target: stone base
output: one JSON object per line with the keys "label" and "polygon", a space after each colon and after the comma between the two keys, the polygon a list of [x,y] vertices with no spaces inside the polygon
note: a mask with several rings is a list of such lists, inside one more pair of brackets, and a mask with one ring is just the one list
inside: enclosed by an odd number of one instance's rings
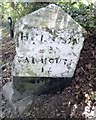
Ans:
{"label": "stone base", "polygon": [[[13,80],[13,82],[9,82],[4,85],[3,88],[3,93],[4,97],[8,100],[14,111],[14,116],[20,114],[18,115],[23,116],[24,113],[27,113],[30,108],[31,105],[33,101],[37,99],[40,95],[45,94],[50,94],[48,93],[54,94],[58,92],[56,91],[61,91],[72,83],[72,78],[34,78],[36,79],[25,77],[26,78],[20,77],[15,77]],[[40,83],[42,82],[43,84]],[[27,89],[26,87],[27,85]],[[30,90],[29,88],[30,86]]]}
{"label": "stone base", "polygon": [[11,111],[13,112],[12,115],[16,117],[21,116],[21,117],[25,114],[23,113],[27,113],[29,110],[33,101],[33,96],[28,96],[20,100],[14,102],[13,100],[14,96],[14,91],[13,87],[12,82],[10,82],[6,83],[3,87],[2,92],[5,98],[6,100],[7,98],[7,102],[8,101],[10,106],[13,110]]}

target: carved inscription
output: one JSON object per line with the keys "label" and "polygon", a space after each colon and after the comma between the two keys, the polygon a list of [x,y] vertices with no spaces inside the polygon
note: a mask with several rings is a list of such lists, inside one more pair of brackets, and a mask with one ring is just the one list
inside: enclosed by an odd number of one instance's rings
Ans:
{"label": "carved inscription", "polygon": [[[49,76],[47,77],[56,76],[65,76],[70,72],[68,71],[72,71],[73,67],[75,69],[74,64],[75,66],[75,59],[77,56],[76,52],[74,50],[76,43],[79,47],[79,39],[78,34],[74,33],[76,35],[71,34],[72,31],[62,30],[53,30],[37,28],[34,27],[30,29],[24,29],[24,30],[19,32],[16,37],[19,45],[18,45],[16,49],[17,53],[16,62],[17,60],[17,66],[14,68],[18,68],[16,70],[17,73],[21,73],[30,75],[35,76]],[[78,47],[76,47],[76,48],[78,52]],[[74,41],[74,45],[73,43]],[[81,33],[80,34],[81,36]],[[24,71],[26,72],[23,72]]]}
{"label": "carved inscription", "polygon": [[[20,39],[21,40],[26,41],[30,40],[33,41],[33,44],[37,43],[36,42],[36,40],[42,43],[43,42],[44,43],[48,43],[46,41],[48,38],[51,43],[52,41],[65,44],[68,43],[68,44],[72,42],[73,46],[74,44],[78,44],[78,39],[77,35],[79,35],[78,31],[77,33],[75,33],[74,32],[74,30],[70,32],[68,35],[68,31],[63,31],[65,30],[61,31],[59,30],[54,32],[54,31],[51,30],[51,33],[49,29],[46,29],[48,30],[47,33],[45,28],[45,30],[41,30],[43,29],[39,30],[39,29],[34,27],[33,29],[32,27],[32,29],[29,33],[25,31],[19,32],[18,36]],[[71,32],[73,32],[74,34],[71,34]],[[53,36],[52,33],[55,33]],[[82,36],[81,33],[80,35]],[[37,32],[38,31],[40,32]]]}
{"label": "carved inscription", "polygon": [[[29,63],[29,62],[33,64],[41,63],[45,65],[49,63],[53,64],[54,63],[58,63],[56,64],[62,63],[62,65],[64,65],[68,63],[69,64],[67,60],[67,59],[53,58],[42,58],[38,59],[33,57],[34,56],[30,57],[22,57],[18,56],[18,62],[21,63],[19,62]],[[70,62],[70,66],[72,61],[72,59]]]}

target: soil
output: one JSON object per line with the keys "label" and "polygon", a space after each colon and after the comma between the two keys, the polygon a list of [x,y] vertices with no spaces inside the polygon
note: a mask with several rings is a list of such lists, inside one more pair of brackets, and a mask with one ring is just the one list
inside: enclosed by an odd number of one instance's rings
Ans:
{"label": "soil", "polygon": [[[46,94],[41,95],[32,103],[31,108],[29,112],[25,114],[25,117],[38,118],[63,118],[67,119],[72,118],[79,118],[77,119],[84,118],[84,117],[82,114],[87,103],[87,98],[85,98],[85,94],[88,94],[90,97],[92,105],[95,103],[95,100],[94,100],[96,96],[95,97],[91,95],[94,95],[96,91],[96,31],[93,31],[93,33],[88,34],[86,40],[85,40],[83,48],[81,52],[79,61],[73,78],[72,79],[72,83],[67,87],[61,91],[62,90],[59,90],[54,93],[52,90],[50,91]],[[12,61],[14,57],[15,53],[15,45],[13,40],[9,38],[7,38],[3,40],[2,52],[4,65],[2,69],[3,69],[3,86],[6,82],[11,81],[11,69]],[[75,104],[78,107],[74,110],[75,105],[74,107]]]}

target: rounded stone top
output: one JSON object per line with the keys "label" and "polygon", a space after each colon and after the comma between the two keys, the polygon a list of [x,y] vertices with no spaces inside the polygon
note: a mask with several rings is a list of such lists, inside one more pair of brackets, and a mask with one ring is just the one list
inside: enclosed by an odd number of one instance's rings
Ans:
{"label": "rounded stone top", "polygon": [[74,29],[79,32],[81,32],[85,34],[87,33],[84,28],[81,27],[74,19],[61,9],[62,8],[54,4],[49,4],[49,5],[33,12],[23,17],[16,22],[15,27],[15,32],[17,32],[21,31],[25,28],[29,28],[30,29],[32,27],[46,28],[53,29],[66,29],[66,28],[70,30],[70,29]]}

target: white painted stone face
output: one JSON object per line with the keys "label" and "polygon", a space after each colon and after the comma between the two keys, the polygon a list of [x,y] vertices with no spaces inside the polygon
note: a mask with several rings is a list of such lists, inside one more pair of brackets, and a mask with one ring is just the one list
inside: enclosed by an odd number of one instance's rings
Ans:
{"label": "white painted stone face", "polygon": [[77,23],[66,13],[59,7],[53,4],[52,4],[48,6],[40,9],[22,18],[16,23],[15,28],[16,51],[16,56],[15,54],[14,62],[13,75],[16,76],[38,77],[72,77],[74,74],[78,60],[79,60],[80,52],[82,48],[84,40],[84,34],[86,34],[86,31]]}

